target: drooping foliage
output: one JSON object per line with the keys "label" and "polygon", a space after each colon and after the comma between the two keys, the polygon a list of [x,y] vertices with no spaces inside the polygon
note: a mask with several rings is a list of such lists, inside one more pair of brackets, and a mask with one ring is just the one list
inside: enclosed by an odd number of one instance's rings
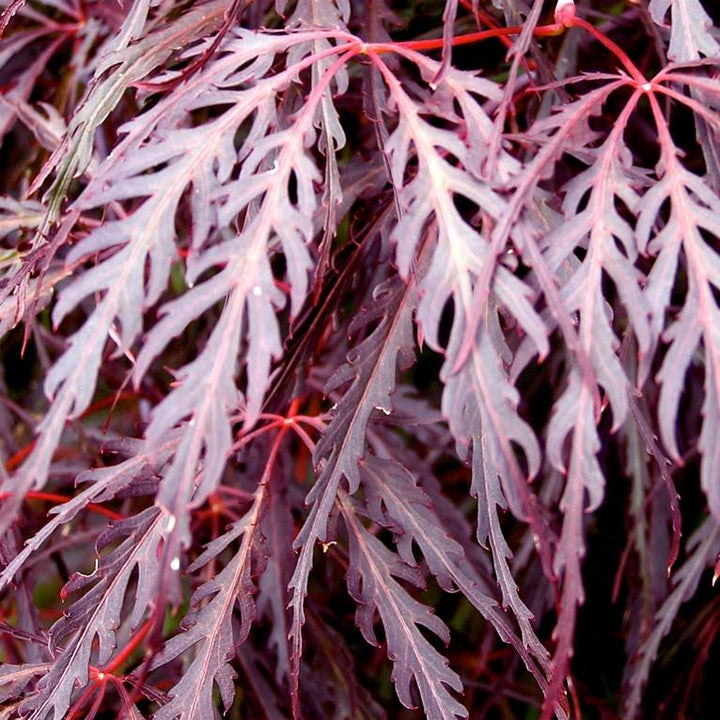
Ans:
{"label": "drooping foliage", "polygon": [[612,2],[297,0],[0,1],[0,324],[3,372],[0,376],[0,699],[3,717],[39,720],[113,716],[177,718],[371,718],[417,716],[446,720],[536,709],[542,719],[578,717],[593,704],[633,719],[642,713],[644,693],[678,712],[698,713],[706,701],[701,672],[720,628],[720,610],[710,582],[720,545],[720,36],[712,3],[695,0]]}

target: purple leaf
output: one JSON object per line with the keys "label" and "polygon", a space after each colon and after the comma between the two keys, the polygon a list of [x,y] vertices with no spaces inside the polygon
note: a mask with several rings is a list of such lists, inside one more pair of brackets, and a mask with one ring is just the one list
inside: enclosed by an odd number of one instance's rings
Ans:
{"label": "purple leaf", "polygon": [[348,572],[348,591],[359,604],[355,621],[369,643],[378,645],[373,626],[374,614],[378,613],[384,629],[388,654],[394,663],[392,677],[399,699],[408,708],[415,708],[410,682],[416,682],[425,714],[431,720],[450,720],[467,717],[467,711],[449,692],[448,687],[458,692],[463,688],[459,676],[448,667],[447,660],[424,638],[419,627],[425,627],[447,643],[449,639],[449,630],[428,608],[415,600],[395,578],[417,585],[421,584],[421,576],[364,529],[355,512],[351,499],[341,490],[339,499],[348,531],[350,546],[350,564]]}

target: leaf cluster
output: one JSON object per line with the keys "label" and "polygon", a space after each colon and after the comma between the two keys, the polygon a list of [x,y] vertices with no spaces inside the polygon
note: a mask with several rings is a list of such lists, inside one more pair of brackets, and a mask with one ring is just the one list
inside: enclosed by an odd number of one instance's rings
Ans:
{"label": "leaf cluster", "polygon": [[0,658],[0,717],[44,720],[67,718],[388,718],[581,717],[592,709],[630,720],[656,704],[699,717],[711,697],[701,674],[720,629],[720,609],[710,581],[720,548],[720,36],[711,3],[698,0],[641,0],[631,3],[522,0],[407,2],[384,0],[122,0],[0,1]]}

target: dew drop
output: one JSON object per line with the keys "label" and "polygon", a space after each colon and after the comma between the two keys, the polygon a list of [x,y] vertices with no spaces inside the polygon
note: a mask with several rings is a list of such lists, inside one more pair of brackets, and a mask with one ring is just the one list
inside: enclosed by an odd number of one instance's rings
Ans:
{"label": "dew drop", "polygon": [[172,532],[174,529],[176,525],[176,517],[172,514],[168,516],[167,525],[167,532]]}
{"label": "dew drop", "polygon": [[262,294],[262,289],[259,285],[255,285],[252,289],[252,294],[257,297],[261,296]]}
{"label": "dew drop", "polygon": [[177,556],[171,560],[170,566],[171,570],[176,571],[180,570],[180,560]]}

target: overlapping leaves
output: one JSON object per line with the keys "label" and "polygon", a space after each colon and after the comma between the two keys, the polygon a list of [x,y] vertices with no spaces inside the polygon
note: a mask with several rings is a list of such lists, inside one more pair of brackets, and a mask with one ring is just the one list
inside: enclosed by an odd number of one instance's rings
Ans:
{"label": "overlapping leaves", "polygon": [[[648,10],[655,23],[669,22],[667,57],[676,62],[647,80],[616,45],[601,43],[626,69],[576,77],[562,89],[580,96],[550,110],[529,103],[523,131],[502,133],[510,88],[452,64],[451,43],[460,3],[448,0],[440,61],[404,45],[355,39],[356,7],[341,0],[257,3],[254,30],[240,27],[244,3],[221,1],[183,5],[173,15],[163,3],[136,0],[114,29],[93,17],[81,32],[20,3],[11,4],[28,27],[2,42],[0,69],[36,42],[40,50],[0,100],[0,133],[11,133],[20,121],[52,155],[28,190],[51,184],[43,203],[19,195],[0,200],[0,233],[3,241],[0,328],[4,332],[50,307],[52,325],[67,341],[43,348],[48,328],[27,332],[48,359],[43,388],[51,403],[36,422],[37,439],[2,473],[0,523],[17,555],[1,570],[0,590],[35,572],[29,562],[45,551],[63,554],[62,535],[81,524],[95,541],[96,567],[90,574],[73,573],[63,589],[64,615],[49,629],[49,650],[33,652],[0,676],[2,698],[26,697],[18,712],[37,720],[63,716],[147,622],[156,652],[165,613],[190,596],[190,611],[157,653],[124,679],[155,702],[156,718],[207,718],[232,707],[238,670],[261,688],[273,673],[296,717],[314,701],[303,697],[304,648],[326,642],[308,605],[318,546],[343,567],[360,634],[372,645],[385,645],[399,701],[408,708],[419,700],[430,719],[465,717],[462,679],[429,637],[450,642],[449,628],[419,597],[430,581],[446,593],[459,591],[521,658],[545,696],[543,718],[567,716],[561,690],[569,675],[577,613],[585,594],[582,572],[587,519],[603,502],[609,467],[602,453],[623,423],[639,423],[631,393],[659,394],[653,423],[670,458],[679,467],[694,444],[701,457],[700,483],[711,515],[686,546],[687,557],[660,605],[657,630],[638,640],[639,656],[628,666],[626,708],[633,715],[660,644],[717,549],[720,395],[718,192],[713,143],[718,137],[717,41],[700,0],[651,0]],[[70,422],[82,428],[100,393],[120,390],[127,379],[139,403],[130,457],[104,468],[106,447],[68,468],[59,453]],[[71,87],[84,95],[65,120],[58,109],[34,110],[32,90],[64,41],[84,38]],[[74,480],[87,484],[19,544],[23,499],[47,484],[71,487]],[[443,514],[434,461],[451,459],[477,507]],[[407,374],[419,351],[439,356],[434,392],[447,429],[414,392],[423,382]],[[692,112],[707,173],[685,160],[690,141],[677,139],[669,106]],[[109,501],[122,509],[109,528],[82,522],[81,514]],[[350,138],[350,104],[370,86],[374,106]],[[704,377],[700,408],[682,406],[688,379],[698,367]],[[554,655],[536,620],[552,602],[555,606]],[[236,654],[245,642],[269,646],[273,662]],[[629,131],[641,126],[657,155],[650,164]],[[80,17],[80,3],[44,2],[59,16]],[[488,550],[480,566],[468,550],[470,516],[478,545]],[[507,509],[528,534],[510,538],[502,516]],[[527,407],[540,376],[546,408]],[[161,695],[145,691],[166,671],[172,678]],[[523,584],[523,566],[544,584],[540,593]],[[279,22],[287,12],[284,29],[268,32],[257,18]],[[380,2],[374,6],[389,30],[391,10]],[[268,717],[281,717],[280,700],[265,704]],[[39,621],[22,637],[38,646]],[[267,634],[251,635],[257,621],[273,624]],[[685,414],[698,432],[677,431]],[[32,426],[30,411],[7,404]],[[552,81],[542,91],[551,99],[560,86]],[[214,517],[209,539],[200,517]],[[234,520],[224,531],[214,513]],[[237,497],[241,510],[218,499]]]}

